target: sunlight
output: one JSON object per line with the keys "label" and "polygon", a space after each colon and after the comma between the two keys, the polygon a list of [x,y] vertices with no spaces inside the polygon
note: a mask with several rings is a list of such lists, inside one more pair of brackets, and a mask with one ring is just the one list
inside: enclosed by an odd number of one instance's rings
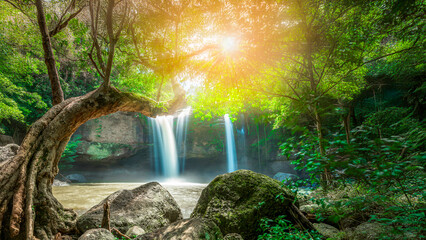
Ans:
{"label": "sunlight", "polygon": [[227,36],[229,37],[224,37],[221,42],[221,48],[222,48],[224,52],[233,52],[237,50],[238,48],[238,41],[235,37],[231,37]]}

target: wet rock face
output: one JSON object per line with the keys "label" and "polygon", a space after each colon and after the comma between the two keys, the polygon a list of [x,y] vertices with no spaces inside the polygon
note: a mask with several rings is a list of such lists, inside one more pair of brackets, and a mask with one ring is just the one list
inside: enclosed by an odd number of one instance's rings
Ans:
{"label": "wet rock face", "polygon": [[153,232],[140,236],[134,239],[141,240],[198,240],[205,239],[214,240],[223,239],[223,236],[218,227],[213,221],[207,219],[199,218],[194,218],[190,219],[185,219],[174,223],[168,226],[159,229]]}
{"label": "wet rock face", "polygon": [[[232,173],[224,174],[217,177],[204,189],[191,217],[202,217],[207,218],[215,222],[219,227],[223,234],[234,233],[238,233],[245,239],[256,239],[259,234],[258,230],[261,219],[265,217],[273,219],[280,215],[285,215],[289,216],[288,207],[295,198],[289,189],[281,186],[280,182],[265,175],[246,170],[239,170]],[[277,200],[276,196],[281,194],[283,200]]]}
{"label": "wet rock face", "polygon": [[107,200],[110,204],[110,211],[111,227],[114,227],[124,233],[130,228],[134,226],[138,226],[149,232],[170,224],[183,218],[182,213],[176,202],[168,191],[155,181],[141,186],[132,190],[121,190],[114,193],[109,196],[101,202],[89,210],[77,219],[77,227],[81,233],[89,229],[98,228],[101,224],[103,213],[103,205]]}
{"label": "wet rock face", "polygon": [[146,138],[143,123],[136,113],[120,112],[119,112],[88,121],[81,126],[76,132],[75,135],[81,137],[78,145],[74,166],[78,168],[80,167],[84,169],[84,166],[94,167],[91,165],[100,166],[108,166],[116,164],[125,158],[127,158],[135,154],[139,149],[143,147],[145,143],[144,138]]}

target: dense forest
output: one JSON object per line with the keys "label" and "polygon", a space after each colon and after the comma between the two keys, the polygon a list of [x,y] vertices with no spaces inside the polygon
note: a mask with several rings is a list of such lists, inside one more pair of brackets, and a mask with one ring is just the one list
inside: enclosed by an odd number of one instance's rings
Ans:
{"label": "dense forest", "polygon": [[[76,236],[76,214],[70,209],[66,209],[53,197],[51,185],[59,170],[58,164],[71,137],[78,127],[89,120],[120,111],[137,112],[149,117],[174,113],[190,105],[195,117],[206,124],[213,118],[227,114],[234,120],[243,115],[252,122],[265,124],[272,129],[258,145],[274,143],[280,154],[306,175],[304,179],[287,184],[286,188],[294,192],[296,200],[316,209],[299,211],[290,221],[284,215],[261,219],[257,239],[327,239],[406,239],[426,239],[425,192],[426,131],[425,112],[426,97],[425,20],[425,3],[421,0],[348,1],[344,0],[140,0],[65,0],[43,1],[6,0],[0,3],[0,134],[9,136],[21,146],[14,157],[0,162],[0,239],[65,239],[66,234]],[[352,237],[344,231],[366,222],[379,224],[378,236]],[[341,231],[330,236],[305,221],[330,224]],[[313,191],[308,195],[299,194],[306,186]]]}

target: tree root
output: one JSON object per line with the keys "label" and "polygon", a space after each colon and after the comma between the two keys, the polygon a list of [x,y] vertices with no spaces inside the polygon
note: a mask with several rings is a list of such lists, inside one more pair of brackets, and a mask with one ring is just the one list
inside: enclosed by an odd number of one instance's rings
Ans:
{"label": "tree root", "polygon": [[[146,98],[127,93],[123,93],[112,87],[103,86],[83,96],[68,99],[52,107],[43,117],[33,124],[22,143],[16,156],[0,165],[0,239],[35,239],[34,236],[41,239],[53,239],[59,232],[65,234],[72,233],[76,230],[75,226],[76,214],[71,210],[64,209],[62,205],[52,195],[51,183],[58,172],[58,163],[62,153],[71,136],[80,125],[91,119],[119,111],[139,112],[147,116],[151,116],[162,112],[162,108],[158,107],[156,102]],[[168,104],[169,110],[174,111],[186,101],[177,98]]]}
{"label": "tree root", "polygon": [[298,207],[293,204],[295,203],[291,203],[290,208],[289,210],[290,214],[300,228],[304,230],[315,230],[314,226],[313,225],[304,215],[299,209]]}

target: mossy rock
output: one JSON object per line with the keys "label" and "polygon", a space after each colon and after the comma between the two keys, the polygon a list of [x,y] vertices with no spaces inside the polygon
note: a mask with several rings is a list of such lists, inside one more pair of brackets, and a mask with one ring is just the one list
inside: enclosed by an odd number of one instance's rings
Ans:
{"label": "mossy rock", "polygon": [[[239,170],[234,172],[217,176],[203,191],[191,217],[203,217],[213,220],[219,227],[223,234],[234,233],[238,233],[245,239],[256,239],[261,232],[259,231],[260,219],[265,218],[269,218],[273,219],[281,215],[285,215],[289,216],[289,206],[294,200],[294,195],[288,188],[281,186],[280,182],[265,175],[246,170]],[[278,194],[283,197],[277,198]]]}

